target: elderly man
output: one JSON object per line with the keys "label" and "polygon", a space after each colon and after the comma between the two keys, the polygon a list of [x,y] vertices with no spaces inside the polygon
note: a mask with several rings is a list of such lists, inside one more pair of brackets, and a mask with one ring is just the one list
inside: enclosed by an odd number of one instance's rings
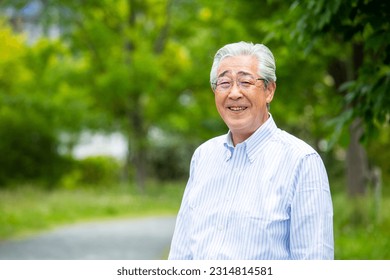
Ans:
{"label": "elderly man", "polygon": [[276,88],[275,60],[271,52],[265,45],[240,42],[224,46],[216,53],[210,74],[211,86],[214,93],[217,110],[229,129],[228,133],[205,142],[196,150],[191,161],[190,174],[177,219],[169,255],[169,259],[273,259],[278,260],[301,259],[334,259],[333,228],[333,210],[327,174],[321,158],[316,151],[303,141],[277,127],[269,111],[269,105],[273,98]]}

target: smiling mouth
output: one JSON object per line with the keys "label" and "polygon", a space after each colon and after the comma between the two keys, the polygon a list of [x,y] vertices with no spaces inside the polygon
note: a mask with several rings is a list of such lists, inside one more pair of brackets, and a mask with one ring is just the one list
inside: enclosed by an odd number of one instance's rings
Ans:
{"label": "smiling mouth", "polygon": [[247,107],[241,106],[230,106],[232,107],[228,107],[228,109],[234,112],[238,112],[243,111],[246,109],[247,109]]}

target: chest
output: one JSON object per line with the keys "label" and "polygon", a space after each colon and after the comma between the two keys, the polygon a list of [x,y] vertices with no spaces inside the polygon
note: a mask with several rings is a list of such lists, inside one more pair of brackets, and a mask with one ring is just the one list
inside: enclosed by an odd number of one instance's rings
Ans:
{"label": "chest", "polygon": [[222,215],[234,218],[254,218],[264,220],[285,219],[288,214],[290,201],[294,189],[293,182],[293,164],[281,156],[274,156],[270,159],[267,154],[261,155],[251,162],[248,158],[245,153],[237,153],[228,160],[216,162],[214,166],[198,166],[198,170],[203,176],[196,176],[189,197],[189,206],[197,212],[208,217]]}

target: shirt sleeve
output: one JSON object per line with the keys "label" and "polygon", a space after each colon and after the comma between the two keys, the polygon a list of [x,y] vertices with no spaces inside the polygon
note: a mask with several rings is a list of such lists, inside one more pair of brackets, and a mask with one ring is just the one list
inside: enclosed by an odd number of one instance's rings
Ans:
{"label": "shirt sleeve", "polygon": [[187,231],[189,227],[188,224],[189,223],[188,218],[189,205],[188,200],[188,194],[191,188],[193,180],[194,174],[195,164],[197,156],[197,150],[193,156],[191,161],[190,168],[190,174],[182,200],[179,212],[177,217],[176,222],[174,233],[172,238],[170,250],[168,258],[170,260],[189,260],[193,259],[192,254],[189,247],[189,240]]}
{"label": "shirt sleeve", "polygon": [[328,179],[324,165],[319,155],[315,153],[306,156],[302,159],[297,169],[295,176],[295,192],[292,199],[291,206],[290,245],[291,259],[314,259],[318,260],[327,259],[334,259],[333,219],[333,209]]}

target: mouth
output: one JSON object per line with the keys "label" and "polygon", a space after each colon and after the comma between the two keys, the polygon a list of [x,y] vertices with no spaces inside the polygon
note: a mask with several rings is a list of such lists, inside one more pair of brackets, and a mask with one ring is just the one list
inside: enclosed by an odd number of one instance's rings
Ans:
{"label": "mouth", "polygon": [[226,107],[231,111],[236,112],[240,112],[245,110],[248,108],[244,106],[229,106],[231,107]]}

